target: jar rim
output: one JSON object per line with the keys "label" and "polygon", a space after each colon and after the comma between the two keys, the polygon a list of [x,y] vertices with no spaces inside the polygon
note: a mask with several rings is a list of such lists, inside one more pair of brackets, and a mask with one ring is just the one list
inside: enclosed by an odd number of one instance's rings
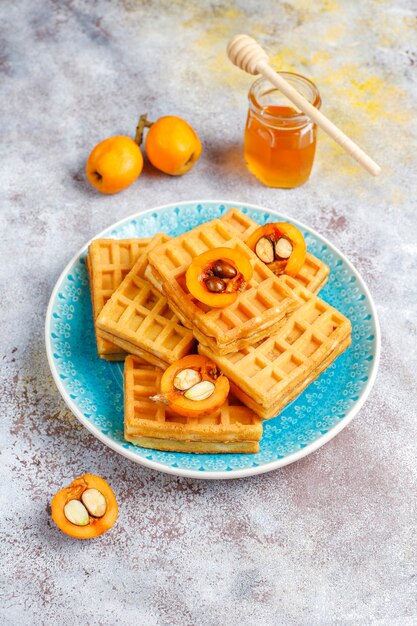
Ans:
{"label": "jar rim", "polygon": [[[248,97],[251,108],[261,117],[263,121],[270,122],[275,124],[280,122],[287,123],[291,122],[297,125],[304,124],[312,121],[307,115],[300,111],[298,112],[294,110],[294,114],[282,116],[276,115],[266,112],[267,107],[262,107],[259,103],[256,97],[256,90],[263,85],[271,87],[266,93],[280,90],[262,76],[253,82],[249,90]],[[319,109],[321,105],[321,97],[317,86],[311,80],[300,74],[294,72],[280,71],[276,72],[282,76],[296,88],[296,83],[302,83],[309,93],[303,93],[307,100],[314,106]]]}

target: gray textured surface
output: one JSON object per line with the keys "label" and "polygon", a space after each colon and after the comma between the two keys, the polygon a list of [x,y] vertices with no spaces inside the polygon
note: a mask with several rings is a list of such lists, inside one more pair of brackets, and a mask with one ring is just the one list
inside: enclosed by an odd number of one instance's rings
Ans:
{"label": "gray textured surface", "polygon": [[[2,466],[1,472],[2,564],[0,611],[3,624],[204,624],[316,625],[413,624],[417,611],[416,519],[417,459],[416,381],[417,237],[415,198],[417,65],[415,1],[296,1],[263,3],[264,16],[256,15],[257,2],[220,3],[107,1],[3,1],[0,8],[4,42],[1,54],[2,132],[1,288]],[[355,421],[323,449],[293,466],[254,479],[217,483],[177,479],[140,468],[105,448],[75,422],[60,399],[49,374],[43,346],[43,322],[49,294],[65,263],[86,240],[114,221],[136,211],[172,201],[212,197],[245,201],[278,208],[318,229],[351,258],[366,279],[377,302],[383,332],[383,356],[375,390]],[[241,144],[249,78],[228,65],[223,52],[228,37],[243,29],[252,33],[276,54],[275,61],[314,78],[323,94],[324,110],[357,139],[384,167],[380,180],[371,179],[322,136],[311,182],[291,192],[264,188],[244,169]],[[133,134],[137,116],[147,110],[151,118],[170,113],[183,116],[198,130],[205,152],[196,167],[183,178],[168,178],[147,168],[134,186],[114,197],[100,196],[87,186],[83,175],[84,161],[95,142],[115,133]],[[86,470],[108,478],[120,502],[120,518],[112,531],[95,541],[77,542],[63,536],[50,521],[48,503],[56,490]]]}

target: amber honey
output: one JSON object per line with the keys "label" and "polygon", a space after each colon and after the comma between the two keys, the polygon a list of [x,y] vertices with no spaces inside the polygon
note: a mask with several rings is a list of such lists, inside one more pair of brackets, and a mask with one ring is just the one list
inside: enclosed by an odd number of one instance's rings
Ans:
{"label": "amber honey", "polygon": [[[299,186],[308,180],[313,164],[316,147],[316,126],[309,118],[289,104],[285,97],[267,81],[262,78],[255,81],[249,92],[249,107],[245,131],[244,149],[246,162],[249,169],[266,186],[288,188]],[[313,83],[300,75],[283,72],[282,75],[315,106],[319,107],[321,103],[319,92]]]}

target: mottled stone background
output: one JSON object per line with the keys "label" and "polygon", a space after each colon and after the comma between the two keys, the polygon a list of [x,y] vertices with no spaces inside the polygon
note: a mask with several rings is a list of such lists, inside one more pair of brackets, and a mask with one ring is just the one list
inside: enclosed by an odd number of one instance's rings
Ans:
{"label": "mottled stone background", "polygon": [[[284,2],[221,2],[173,1],[3,0],[0,6],[3,36],[0,61],[2,106],[1,213],[1,295],[2,467],[1,472],[2,564],[0,613],[3,624],[200,625],[412,625],[417,615],[416,519],[417,462],[416,447],[417,293],[416,136],[417,60],[416,1],[288,0]],[[49,373],[44,350],[43,325],[49,295],[60,272],[74,252],[105,226],[138,210],[181,199],[234,199],[276,208],[311,225],[333,241],[359,268],[375,297],[382,326],[383,352],[379,376],[370,398],[354,422],[323,449],[292,466],[257,478],[215,483],[178,479],[141,468],[110,451],[79,426],[60,398]],[[251,79],[227,63],[224,51],[229,36],[244,30],[259,38],[282,69],[294,69],[314,79],[323,95],[323,110],[352,135],[384,168],[379,180],[367,175],[325,136],[321,136],[313,177],[303,188],[287,191],[264,188],[244,169],[242,139],[247,93]],[[100,196],[85,183],[84,162],[93,145],[110,134],[133,134],[138,114],[147,111],[152,119],[167,113],[182,115],[196,128],[205,148],[197,166],[183,178],[169,178],[148,168],[132,187],[115,197]],[[56,490],[86,470],[108,478],[120,503],[120,517],[113,530],[97,540],[82,543],[62,535],[50,520],[49,501]]]}

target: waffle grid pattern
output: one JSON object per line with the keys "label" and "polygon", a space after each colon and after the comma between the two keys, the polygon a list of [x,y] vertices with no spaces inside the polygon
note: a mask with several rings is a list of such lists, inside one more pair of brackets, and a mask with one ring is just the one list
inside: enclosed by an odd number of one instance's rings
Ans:
{"label": "waffle grid pattern", "polygon": [[265,408],[278,406],[282,399],[309,377],[333,351],[336,357],[337,346],[350,337],[351,327],[349,320],[335,309],[303,287],[287,275],[284,280],[295,292],[304,303],[287,321],[276,334],[255,345],[240,350],[226,356],[219,356],[200,344],[199,351],[213,359],[229,378],[251,398]]}
{"label": "waffle grid pattern", "polygon": [[[150,237],[141,239],[127,239],[123,240],[107,239],[94,240],[90,245],[88,250],[87,263],[90,279],[90,285],[94,319],[95,321],[106,303],[131,269],[140,255],[147,251],[151,241]],[[111,360],[124,358],[124,353],[115,344],[100,337],[96,329],[96,340],[98,353],[100,357]]]}
{"label": "waffle grid pattern", "polygon": [[163,296],[142,277],[146,266],[146,261],[141,256],[132,269],[104,307],[97,320],[97,327],[106,333],[106,337],[111,336],[116,345],[120,339],[122,348],[128,342],[134,352],[134,346],[138,346],[141,357],[145,356],[148,352],[164,363],[169,364],[189,353],[193,347],[194,341],[192,333],[181,325],[178,319],[168,306],[167,299]]}

